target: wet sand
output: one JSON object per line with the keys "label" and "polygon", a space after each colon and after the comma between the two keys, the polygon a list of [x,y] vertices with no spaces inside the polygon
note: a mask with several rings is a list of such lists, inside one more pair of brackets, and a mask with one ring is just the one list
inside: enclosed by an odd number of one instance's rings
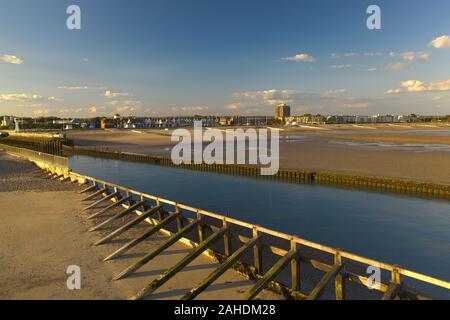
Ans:
{"label": "wet sand", "polygon": [[[431,125],[423,124],[398,124],[392,125],[340,125],[299,127],[289,128],[280,132],[280,167],[285,168],[313,170],[346,174],[401,179],[437,183],[450,184],[450,152],[427,147],[437,144],[446,147],[450,147],[450,127],[446,124]],[[170,141],[170,135],[172,131],[156,130],[124,130],[110,129],[105,131],[101,130],[73,131],[68,133],[68,137],[74,139],[76,145],[150,155],[170,157],[171,149],[176,143]],[[364,142],[388,142],[393,144],[388,146],[365,145]],[[429,133],[434,130],[444,131],[435,135]],[[345,143],[353,141],[362,142],[358,144]],[[411,143],[418,146],[407,147]],[[411,130],[418,131],[411,134]]]}

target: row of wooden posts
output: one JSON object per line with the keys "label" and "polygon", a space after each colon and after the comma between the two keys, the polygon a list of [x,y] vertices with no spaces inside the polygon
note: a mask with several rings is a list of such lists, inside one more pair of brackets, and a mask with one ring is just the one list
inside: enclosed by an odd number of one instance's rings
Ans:
{"label": "row of wooden posts", "polygon": [[55,139],[41,138],[29,139],[9,137],[0,139],[0,144],[2,144],[14,147],[22,148],[35,151],[58,156],[63,156],[63,146],[65,142],[64,139]]}
{"label": "row of wooden posts", "polygon": [[143,162],[154,164],[194,170],[255,177],[267,179],[273,179],[295,183],[311,183],[329,185],[344,186],[352,188],[364,189],[400,193],[405,193],[414,195],[429,196],[450,199],[450,186],[441,184],[431,183],[425,183],[395,179],[348,175],[324,172],[290,169],[280,169],[276,175],[272,176],[261,176],[259,167],[255,166],[241,165],[213,164],[185,164],[175,165],[170,158],[102,150],[80,147],[64,147],[65,152],[69,154],[76,154],[130,161]]}
{"label": "row of wooden posts", "polygon": [[[429,299],[427,295],[418,293],[405,283],[408,278],[418,280],[424,283],[450,290],[450,283],[396,266],[373,260],[275,231],[186,205],[133,190],[100,180],[71,172],[67,175],[51,175],[55,179],[85,183],[86,187],[81,193],[90,194],[83,200],[92,202],[85,210],[99,210],[89,215],[88,219],[97,219],[110,210],[122,208],[119,212],[96,225],[89,231],[95,231],[121,218],[136,213],[136,217],[97,241],[96,246],[107,242],[145,221],[152,225],[140,236],[130,241],[107,256],[105,261],[117,258],[159,231],[164,232],[170,236],[164,243],[135,262],[114,277],[116,281],[132,274],[175,243],[182,240],[193,247],[187,256],[149,283],[131,299],[142,299],[150,295],[201,254],[206,253],[220,261],[220,266],[183,296],[185,300],[194,299],[231,267],[256,281],[254,286],[243,295],[242,299],[254,299],[264,289],[269,289],[292,299],[320,299],[324,294],[328,285],[333,282],[335,299],[341,300],[346,298],[347,284],[359,285],[367,288],[369,281],[367,274],[355,272],[357,268],[364,270],[366,266],[375,266],[390,274],[390,280],[384,279],[377,289],[381,293],[381,299]],[[307,292],[302,288],[300,279],[301,271],[300,264],[306,264],[314,269],[325,273],[317,282],[312,289]],[[266,272],[263,266],[263,250],[279,257]],[[289,265],[291,286],[284,284],[275,278]],[[289,243],[289,248],[282,248],[268,241],[268,237],[272,237]],[[185,237],[193,230],[197,230],[198,237],[196,242]],[[245,264],[241,259],[244,255],[251,253],[253,264]],[[318,258],[305,253],[312,250],[329,258]],[[223,249],[220,253],[212,246],[219,241],[223,243]],[[239,245],[232,244],[232,236],[239,238]],[[171,223],[177,224],[175,230],[168,230]],[[247,229],[252,236],[246,235],[240,228]],[[107,203],[106,207],[95,209],[101,204]],[[187,212],[195,216],[190,218]],[[212,218],[217,223],[210,223]]]}

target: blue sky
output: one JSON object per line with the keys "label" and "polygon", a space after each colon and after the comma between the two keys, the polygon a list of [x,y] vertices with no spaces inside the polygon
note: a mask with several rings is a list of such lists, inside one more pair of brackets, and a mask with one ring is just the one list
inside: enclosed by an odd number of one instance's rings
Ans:
{"label": "blue sky", "polygon": [[[283,102],[290,104],[294,114],[312,113],[331,114],[366,114],[391,113],[450,114],[450,4],[448,0],[420,1],[392,0],[388,1],[338,0],[295,1],[271,0],[250,1],[180,0],[122,1],[110,0],[78,1],[46,0],[38,1],[16,0],[0,0],[0,113],[28,116],[54,115],[61,116],[104,116],[118,112],[125,115],[142,115],[245,114],[272,115],[274,105]],[[382,30],[368,30],[366,26],[366,9],[372,3],[381,7]],[[66,9],[71,3],[81,7],[81,30],[67,30],[66,25]]]}

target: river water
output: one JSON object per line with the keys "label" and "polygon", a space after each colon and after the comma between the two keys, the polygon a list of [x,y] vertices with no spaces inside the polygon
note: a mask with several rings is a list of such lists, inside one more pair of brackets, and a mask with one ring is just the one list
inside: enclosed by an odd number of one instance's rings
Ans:
{"label": "river water", "polygon": [[71,169],[78,173],[88,175],[140,191],[221,214],[290,234],[322,244],[340,248],[363,256],[393,264],[398,264],[408,269],[450,281],[450,202],[445,200],[421,198],[383,193],[360,191],[324,186],[298,184],[196,171],[139,163],[79,156],[72,156],[69,161]]}

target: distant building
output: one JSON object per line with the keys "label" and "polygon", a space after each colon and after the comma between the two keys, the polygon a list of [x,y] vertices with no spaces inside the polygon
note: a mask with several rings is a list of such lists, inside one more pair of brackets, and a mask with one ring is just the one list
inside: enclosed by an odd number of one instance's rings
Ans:
{"label": "distant building", "polygon": [[290,117],[290,106],[289,106],[285,104],[280,104],[275,107],[275,118],[277,119],[284,120],[285,118]]}

